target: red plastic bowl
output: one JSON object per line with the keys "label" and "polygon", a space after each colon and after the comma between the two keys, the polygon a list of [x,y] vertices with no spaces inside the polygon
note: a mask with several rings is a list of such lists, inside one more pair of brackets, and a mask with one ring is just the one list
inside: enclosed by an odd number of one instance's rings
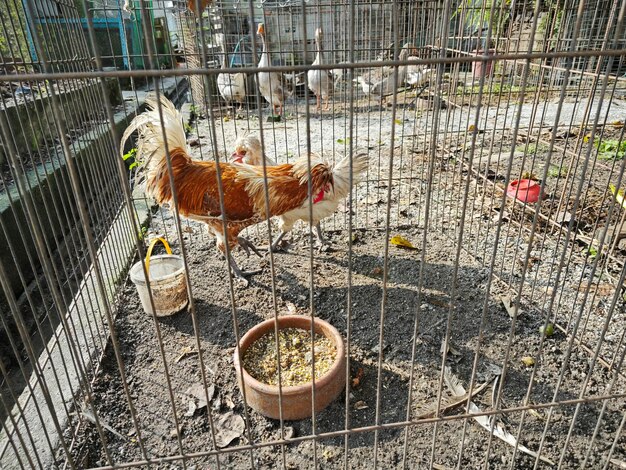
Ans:
{"label": "red plastic bowl", "polygon": [[506,192],[508,196],[515,198],[523,202],[530,203],[538,202],[540,194],[541,188],[539,183],[533,180],[527,179],[523,179],[521,180],[514,180],[509,183]]}

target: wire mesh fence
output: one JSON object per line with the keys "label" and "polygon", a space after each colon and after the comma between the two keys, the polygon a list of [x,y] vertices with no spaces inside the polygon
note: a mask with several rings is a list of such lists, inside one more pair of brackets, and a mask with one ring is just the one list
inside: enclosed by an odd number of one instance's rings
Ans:
{"label": "wire mesh fence", "polygon": [[[626,106],[624,2],[342,1],[150,1],[12,0],[0,5],[0,236],[4,249],[0,254],[0,399],[0,468],[619,468],[625,465],[626,211],[624,188]],[[165,290],[152,271],[167,256],[146,254],[148,244],[165,238],[179,261],[177,292]],[[251,367],[246,333],[269,319],[267,361]],[[264,374],[274,377],[274,416],[265,417],[255,389],[240,385]],[[342,338],[331,345],[313,340],[318,320],[329,322]],[[309,326],[293,337],[278,324],[289,314],[306,319]],[[298,364],[308,379],[298,390],[290,385]],[[294,419],[293,403],[304,405],[307,417]],[[329,372],[317,374],[326,355],[332,358]],[[169,302],[182,312],[158,310]]]}

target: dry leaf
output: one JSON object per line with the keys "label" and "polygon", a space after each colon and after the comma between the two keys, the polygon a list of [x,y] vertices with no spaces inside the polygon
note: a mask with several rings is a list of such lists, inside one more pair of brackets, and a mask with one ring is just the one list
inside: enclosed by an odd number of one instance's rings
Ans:
{"label": "dry leaf", "polygon": [[361,410],[369,408],[368,407],[368,405],[363,401],[358,401],[354,404],[354,408],[357,410]]}
{"label": "dry leaf", "polygon": [[[93,412],[90,408],[85,407],[82,412],[83,417],[84,417],[94,424],[98,423]],[[122,435],[109,425],[100,418],[99,423],[102,427],[113,434],[122,439],[126,439]]]}
{"label": "dry leaf", "polygon": [[374,267],[370,272],[370,275],[375,276],[382,276],[383,274],[383,268],[379,266],[376,266],[378,267]]}
{"label": "dry leaf", "polygon": [[205,389],[203,383],[196,383],[187,389],[186,394],[193,396],[194,398],[198,400],[197,409],[203,408],[207,406],[206,397],[207,393],[209,401],[213,398],[215,391],[215,386],[212,384],[208,386],[207,392],[205,395]]}
{"label": "dry leaf", "polygon": [[352,380],[352,388],[354,388],[360,385],[361,380],[364,374],[363,368],[359,368],[355,376]]}
{"label": "dry leaf", "polygon": [[610,459],[610,463],[617,467],[619,469],[626,469],[626,462],[624,461],[612,458]]}
{"label": "dry leaf", "polygon": [[[500,298],[504,307],[511,318],[515,318],[515,312],[511,297],[509,296],[505,296]],[[520,312],[518,308],[518,317],[520,313]]]}
{"label": "dry leaf", "polygon": [[195,400],[191,399],[193,400],[189,400],[188,405],[188,409],[185,413],[185,416],[190,417],[194,415],[196,410],[198,409],[196,405]]}
{"label": "dry leaf", "polygon": [[440,345],[440,350],[441,354],[448,353],[454,356],[461,356],[461,352],[452,346],[450,342],[448,342],[447,349],[446,351],[446,349],[445,336],[442,340],[441,347]]}
{"label": "dry leaf", "polygon": [[561,211],[557,213],[556,213],[554,217],[554,219],[557,223],[562,224],[567,224],[571,221],[573,217],[572,214],[566,211]]}
{"label": "dry leaf", "polygon": [[399,235],[395,235],[397,236],[392,237],[390,241],[392,245],[404,248],[413,249],[417,249],[410,241],[403,237]]}
{"label": "dry leaf", "polygon": [[624,196],[624,191],[621,189],[617,189],[613,184],[609,184],[609,189],[612,194],[615,198],[618,203],[625,209],[626,209],[626,200]]}
{"label": "dry leaf", "polygon": [[[493,423],[493,417],[483,415],[477,416],[473,419],[485,429],[501,440],[522,452],[532,457],[537,458],[550,465],[554,466],[556,464],[544,456],[539,455],[535,452],[520,444],[514,436],[504,429],[502,423]],[[466,392],[460,381],[451,371],[450,367],[446,367],[444,371],[444,381],[453,394],[459,396],[465,395]],[[468,410],[469,413],[481,413],[480,408],[470,400]]]}
{"label": "dry leaf", "polygon": [[532,367],[535,363],[535,361],[533,357],[529,356],[525,356],[521,358],[522,363],[526,366],[528,367]]}
{"label": "dry leaf", "polygon": [[197,354],[197,351],[194,351],[191,347],[187,346],[186,346],[181,349],[181,351],[179,355],[175,360],[176,363],[180,362],[180,361],[188,356],[193,354]]}
{"label": "dry leaf", "polygon": [[224,403],[226,407],[230,410],[233,410],[235,406],[235,405],[231,398],[227,396],[225,397],[224,398]]}
{"label": "dry leaf", "polygon": [[222,448],[227,446],[235,439],[239,438],[243,433],[245,429],[245,423],[242,417],[235,414],[231,411],[221,416],[215,424],[217,429],[215,437],[217,447]]}
{"label": "dry leaf", "polygon": [[429,304],[440,307],[449,309],[454,307],[453,306],[450,302],[446,302],[430,296],[426,296],[425,301]]}
{"label": "dry leaf", "polygon": [[588,288],[590,292],[595,293],[600,296],[609,296],[615,294],[615,287],[607,283],[594,284],[586,282],[582,282],[579,286],[576,287],[579,292],[585,292]]}

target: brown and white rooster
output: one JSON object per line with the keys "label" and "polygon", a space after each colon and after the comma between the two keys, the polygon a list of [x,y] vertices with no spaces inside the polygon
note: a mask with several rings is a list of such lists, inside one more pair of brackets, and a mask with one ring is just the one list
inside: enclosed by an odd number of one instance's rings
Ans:
{"label": "brown and white rooster", "polygon": [[[342,200],[346,198],[350,191],[350,157],[346,156],[331,168],[333,181],[332,191],[314,192],[312,212],[314,216],[310,219],[308,198],[298,207],[279,215],[279,226],[280,232],[270,249],[274,251],[279,247],[283,238],[293,227],[298,220],[308,221],[314,226],[317,239],[322,246],[328,243],[324,238],[321,230],[320,221],[334,213]],[[231,161],[253,166],[262,172],[262,162],[265,157],[268,173],[275,161],[264,155],[260,141],[256,136],[249,134],[244,134],[237,139],[234,152],[231,156]],[[353,163],[353,185],[359,182],[367,170],[368,162],[368,156],[365,152],[354,156]]]}
{"label": "brown and white rooster", "polygon": [[[268,167],[269,203],[269,214],[266,210],[263,168],[240,164],[219,163],[224,194],[224,213],[219,206],[217,162],[192,160],[187,144],[182,117],[171,102],[164,97],[160,99],[163,121],[159,117],[158,103],[153,96],[145,100],[149,110],[135,117],[124,133],[121,144],[122,149],[129,136],[135,131],[139,133],[136,156],[142,181],[145,182],[146,195],[153,197],[159,205],[173,206],[172,185],[175,189],[178,203],[177,209],[182,216],[206,223],[210,231],[216,238],[218,247],[225,255],[225,243],[232,249],[239,244],[246,250],[253,249],[258,255],[258,251],[248,240],[238,235],[243,229],[275,215],[281,215],[300,207],[308,201],[308,182],[311,178],[312,194],[317,195],[332,192],[333,174],[327,164],[318,160],[313,161],[309,172],[307,159],[301,159],[292,164]],[[240,270],[231,254],[228,259],[234,275],[245,280],[245,276],[251,274]],[[173,175],[173,186],[170,181],[167,165],[167,155],[163,132],[167,140]],[[223,232],[223,219],[226,223],[227,233]]]}

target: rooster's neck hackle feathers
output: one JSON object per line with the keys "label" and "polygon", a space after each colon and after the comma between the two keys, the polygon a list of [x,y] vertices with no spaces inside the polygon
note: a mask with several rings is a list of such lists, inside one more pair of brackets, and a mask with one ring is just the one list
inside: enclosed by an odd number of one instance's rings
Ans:
{"label": "rooster's neck hackle feathers", "polygon": [[[269,199],[270,215],[278,215],[298,207],[308,199],[308,183],[310,174],[313,197],[328,186],[333,184],[333,176],[332,171],[326,163],[317,159],[312,160],[310,173],[308,169],[308,160],[306,157],[298,160],[293,164],[285,164],[266,168]],[[265,181],[262,167],[238,164],[234,164],[238,171],[237,180],[246,182],[246,189],[252,200],[256,211],[266,217]]]}

